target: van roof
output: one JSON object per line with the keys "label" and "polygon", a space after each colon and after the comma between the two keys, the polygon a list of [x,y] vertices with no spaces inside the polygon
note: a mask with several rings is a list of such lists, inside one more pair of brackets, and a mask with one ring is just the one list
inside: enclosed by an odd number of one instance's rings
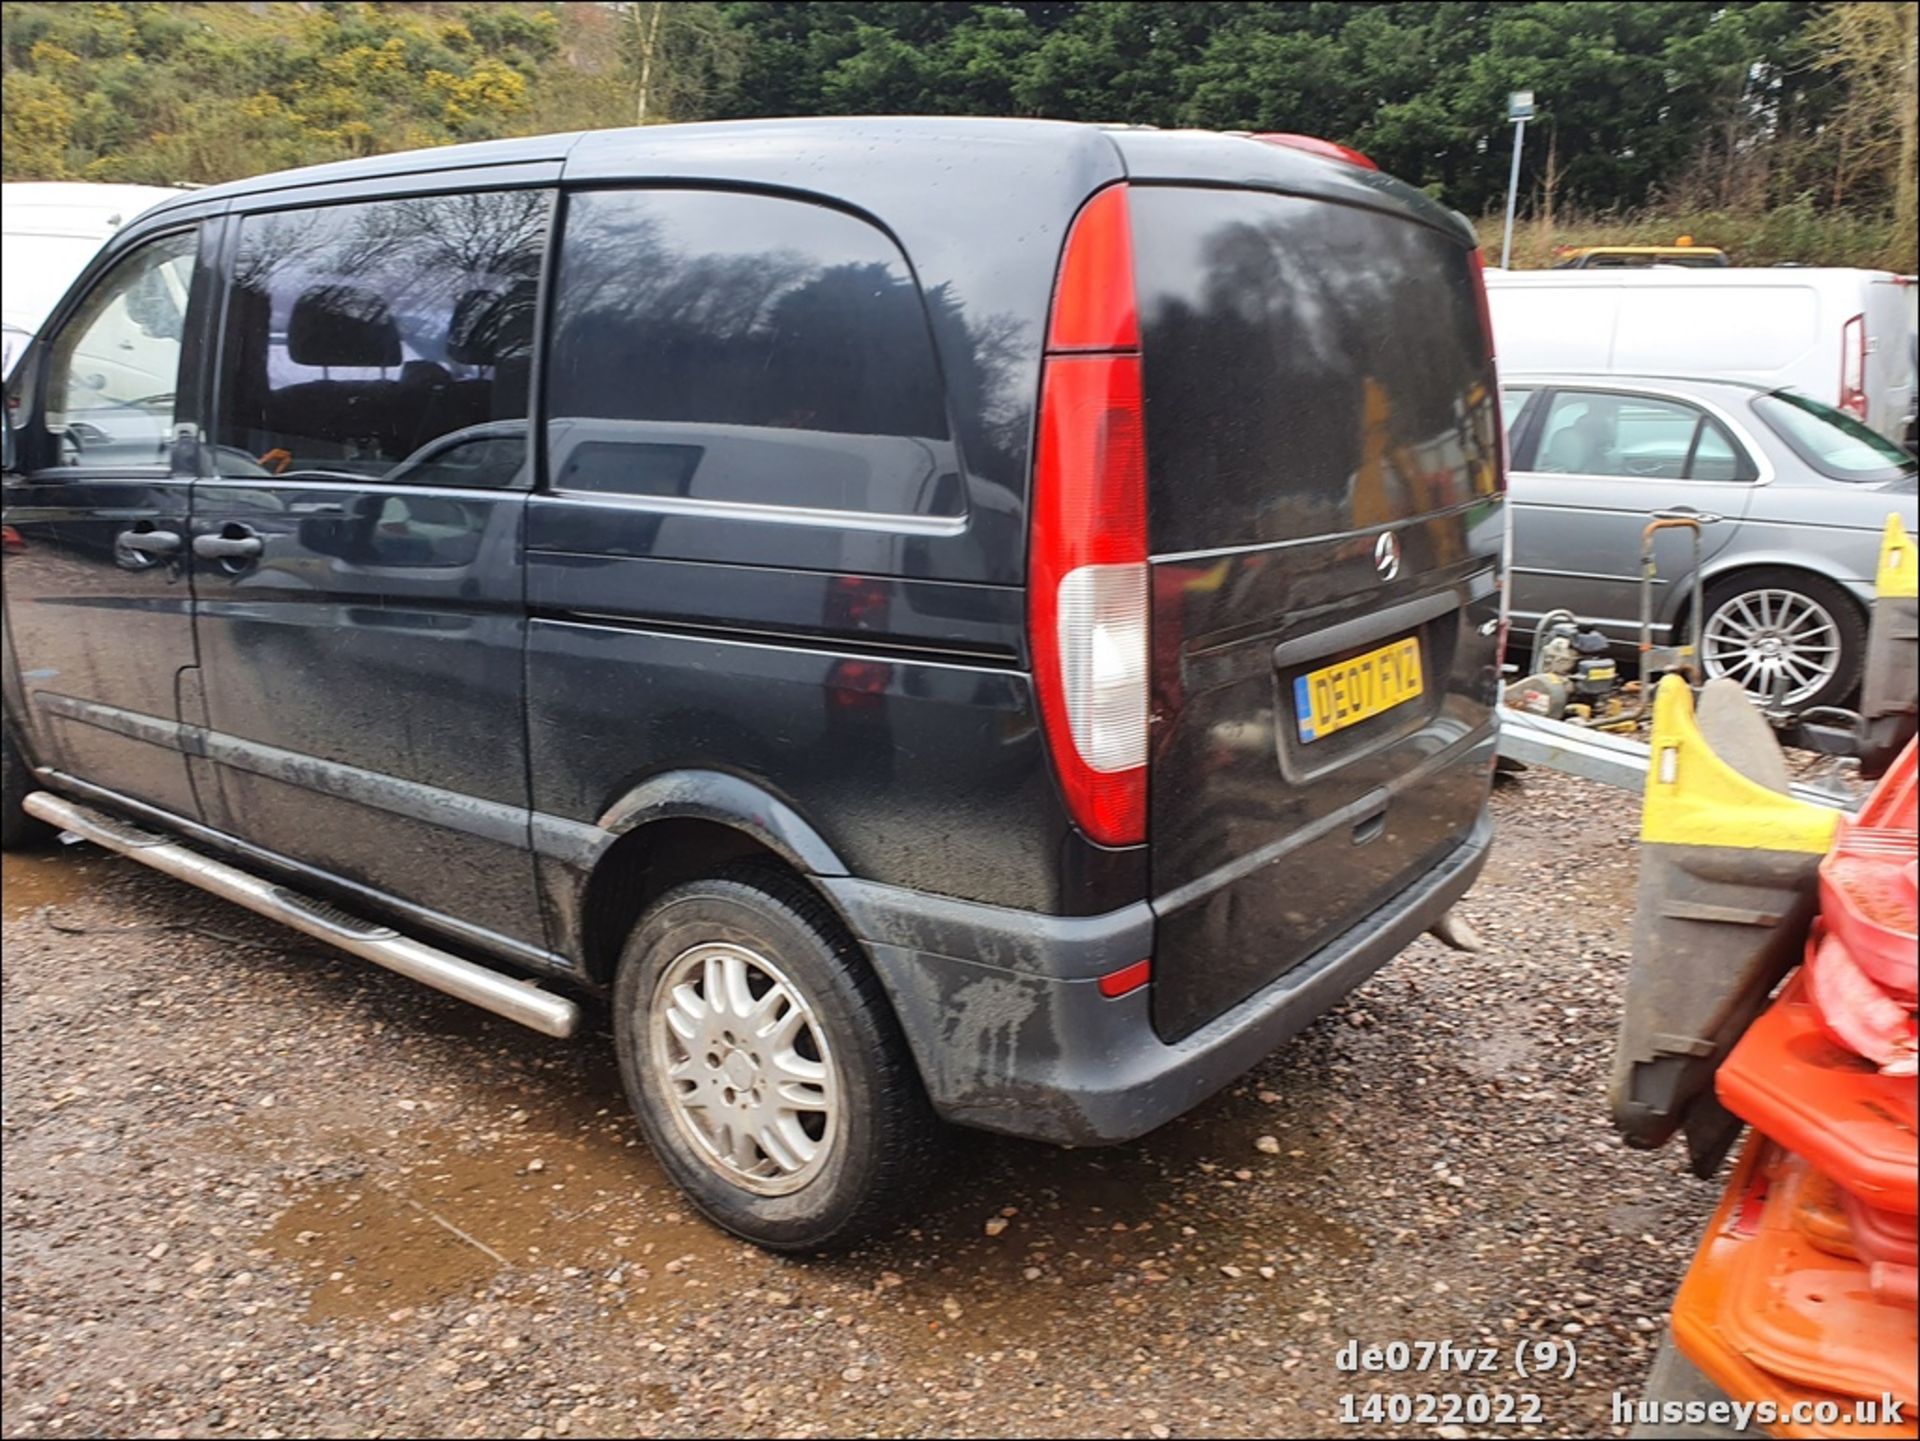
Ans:
{"label": "van roof", "polygon": [[121,220],[130,219],[158,204],[197,193],[183,187],[77,182],[10,182],[0,186],[0,207],[9,233],[91,234],[105,237]]}
{"label": "van roof", "polygon": [[1470,246],[1473,234],[1457,216],[1414,187],[1377,172],[1255,139],[1210,131],[1173,131],[1028,119],[917,117],[825,117],[710,122],[564,133],[408,151],[292,170],[212,186],[192,194],[194,203],[230,201],[278,191],[443,171],[565,164],[568,179],[700,179],[853,196],[881,188],[898,192],[901,173],[919,178],[996,163],[1006,172],[1029,172],[1023,191],[1031,195],[1037,168],[1075,204],[1095,187],[1119,179],[1247,186],[1313,196],[1396,212],[1452,233]]}

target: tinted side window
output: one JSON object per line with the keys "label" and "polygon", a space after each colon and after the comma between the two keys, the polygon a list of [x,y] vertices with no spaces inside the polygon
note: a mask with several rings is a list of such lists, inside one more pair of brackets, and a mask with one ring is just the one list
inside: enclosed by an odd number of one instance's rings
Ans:
{"label": "tinted side window", "polygon": [[892,240],[860,219],[815,204],[743,194],[633,190],[577,193],[568,199],[548,372],[549,438],[556,489],[695,503],[746,503],[887,514],[958,515],[962,492],[928,322],[916,283]]}
{"label": "tinted side window", "polygon": [[242,219],[222,355],[218,431],[223,476],[323,474],[414,483],[493,487],[510,485],[523,468],[538,281],[551,204],[550,191],[507,191],[407,198],[246,216]]}
{"label": "tinted side window", "polygon": [[57,441],[59,462],[67,466],[165,466],[177,407],[176,392],[198,241],[196,231],[186,231],[157,238],[123,257],[92,289],[50,345],[44,415],[47,432]]}

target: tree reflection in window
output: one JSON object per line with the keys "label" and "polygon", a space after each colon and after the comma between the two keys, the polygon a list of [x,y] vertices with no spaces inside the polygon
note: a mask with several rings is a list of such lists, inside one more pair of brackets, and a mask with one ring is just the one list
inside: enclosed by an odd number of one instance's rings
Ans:
{"label": "tree reflection in window", "polygon": [[343,476],[408,483],[495,487],[512,484],[524,469],[534,318],[552,194],[528,190],[426,196],[244,216],[226,329],[220,413],[221,469],[225,475]]}

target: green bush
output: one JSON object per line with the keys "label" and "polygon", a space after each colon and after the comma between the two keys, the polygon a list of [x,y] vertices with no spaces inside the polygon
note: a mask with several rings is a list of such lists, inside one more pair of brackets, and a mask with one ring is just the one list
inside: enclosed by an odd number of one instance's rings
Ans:
{"label": "green bush", "polygon": [[[1697,244],[1725,249],[1736,266],[1768,266],[1788,262],[1808,265],[1881,268],[1912,274],[1916,269],[1915,237],[1900,234],[1891,217],[1818,210],[1811,195],[1802,194],[1790,202],[1756,214],[1737,214],[1720,211],[1652,212],[1623,217],[1560,217],[1550,230],[1536,221],[1516,222],[1511,263],[1514,269],[1544,268],[1555,263],[1560,249],[1605,245],[1669,245],[1685,234]],[[1491,257],[1499,256],[1503,215],[1483,216],[1476,224],[1484,251]]]}

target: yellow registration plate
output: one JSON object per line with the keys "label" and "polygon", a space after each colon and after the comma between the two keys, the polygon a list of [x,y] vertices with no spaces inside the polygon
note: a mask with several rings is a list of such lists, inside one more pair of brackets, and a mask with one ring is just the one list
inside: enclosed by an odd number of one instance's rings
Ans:
{"label": "yellow registration plate", "polygon": [[1355,657],[1304,674],[1294,681],[1296,719],[1301,741],[1310,742],[1384,712],[1422,695],[1423,679],[1418,638],[1406,637]]}

